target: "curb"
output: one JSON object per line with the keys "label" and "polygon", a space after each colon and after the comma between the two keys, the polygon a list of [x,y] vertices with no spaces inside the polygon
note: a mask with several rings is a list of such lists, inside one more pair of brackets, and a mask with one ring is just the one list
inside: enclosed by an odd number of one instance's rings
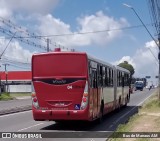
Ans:
{"label": "curb", "polygon": [[16,107],[9,109],[5,109],[0,111],[0,115],[4,115],[14,113],[25,111],[31,110],[32,108],[32,106],[31,105],[27,105],[27,106],[20,107]]}

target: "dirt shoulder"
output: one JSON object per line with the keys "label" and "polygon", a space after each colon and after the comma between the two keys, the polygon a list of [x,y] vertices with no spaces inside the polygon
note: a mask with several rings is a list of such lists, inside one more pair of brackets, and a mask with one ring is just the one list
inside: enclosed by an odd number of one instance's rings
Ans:
{"label": "dirt shoulder", "polygon": [[[158,91],[156,91],[142,106],[141,108],[140,106],[138,113],[132,117],[130,119],[128,123],[127,124],[119,125],[117,132],[159,132],[160,134],[160,101],[158,99]],[[111,141],[111,140],[118,141],[152,141],[156,141],[160,140],[160,138],[115,138],[113,139],[108,139]]]}

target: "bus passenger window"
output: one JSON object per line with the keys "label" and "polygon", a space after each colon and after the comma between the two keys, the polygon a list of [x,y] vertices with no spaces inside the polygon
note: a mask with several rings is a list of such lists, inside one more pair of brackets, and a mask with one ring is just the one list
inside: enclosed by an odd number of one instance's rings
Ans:
{"label": "bus passenger window", "polygon": [[122,76],[122,87],[124,87],[125,83],[124,76]]}
{"label": "bus passenger window", "polygon": [[90,85],[93,89],[93,72],[91,68],[90,67],[89,75],[90,79],[89,77]]}
{"label": "bus passenger window", "polygon": [[98,86],[102,87],[103,85],[103,79],[102,70],[102,66],[97,67],[99,68],[98,71]]}
{"label": "bus passenger window", "polygon": [[113,88],[113,70],[111,70],[111,85]]}
{"label": "bus passenger window", "polygon": [[97,88],[97,71],[93,71],[93,88]]}
{"label": "bus passenger window", "polygon": [[117,86],[119,86],[119,71],[117,71]]}
{"label": "bus passenger window", "polygon": [[111,86],[111,70],[109,68],[109,86]]}
{"label": "bus passenger window", "polygon": [[118,77],[120,77],[119,82],[120,80],[120,86],[122,86],[122,72],[120,72],[120,76]]}
{"label": "bus passenger window", "polygon": [[109,69],[105,68],[105,86],[108,86],[108,70]]}
{"label": "bus passenger window", "polygon": [[102,77],[103,81],[103,87],[107,86],[105,84],[105,76],[106,78],[105,71],[105,67],[103,67],[103,73],[102,71],[103,79]]}

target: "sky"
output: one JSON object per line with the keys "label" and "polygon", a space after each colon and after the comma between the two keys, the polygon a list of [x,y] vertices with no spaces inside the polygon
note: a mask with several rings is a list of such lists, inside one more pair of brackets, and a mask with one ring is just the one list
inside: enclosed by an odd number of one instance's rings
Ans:
{"label": "sky", "polygon": [[[48,38],[50,42],[49,46],[52,51],[56,47],[64,48],[64,50],[74,49],[77,51],[85,52],[97,58],[112,64],[117,65],[124,61],[128,61],[135,69],[134,77],[139,77],[152,76],[148,81],[153,81],[156,85],[158,80],[155,79],[158,73],[158,64],[157,59],[158,49],[154,42],[132,9],[124,6],[123,3],[130,5],[134,8],[154,38],[157,39],[156,33],[152,23],[147,0],[88,0],[84,1],[80,0],[26,0],[0,0],[0,42],[1,66],[0,71],[5,71],[4,64],[7,63],[7,71],[22,70],[30,70],[31,62],[31,58],[34,53],[45,52],[44,47],[47,47],[46,38]],[[27,37],[25,38],[13,38],[15,37]],[[84,34],[77,34],[82,33]]]}

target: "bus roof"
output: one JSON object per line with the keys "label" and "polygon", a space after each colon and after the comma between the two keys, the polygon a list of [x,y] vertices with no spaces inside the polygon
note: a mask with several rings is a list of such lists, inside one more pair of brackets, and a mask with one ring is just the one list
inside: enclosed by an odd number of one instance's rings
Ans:
{"label": "bus roof", "polygon": [[61,52],[49,52],[37,53],[32,56],[40,56],[54,54],[81,54],[84,55],[82,54],[87,55],[85,52],[65,52],[67,51],[63,52],[59,51]]}
{"label": "bus roof", "polygon": [[124,72],[130,73],[130,71],[124,68],[117,66],[115,66],[116,68],[117,69]]}
{"label": "bus roof", "polygon": [[90,55],[86,55],[89,57],[87,58],[93,61],[98,62],[104,65],[108,66],[112,68],[114,68],[114,65],[113,65],[109,63],[96,58]]}
{"label": "bus roof", "polygon": [[111,64],[103,61],[99,59],[97,59],[97,58],[87,54],[86,52],[70,52],[64,51],[60,51],[58,52],[51,52],[39,53],[32,55],[35,56],[40,56],[52,54],[77,54],[86,55],[88,58],[89,59],[91,60],[102,64],[113,68],[115,66]]}
{"label": "bus roof", "polygon": [[99,63],[103,65],[109,66],[111,68],[115,69],[115,68],[121,71],[129,73],[131,72],[126,69],[118,66],[113,65],[109,63],[96,58],[97,57],[94,57],[90,55],[89,55],[85,52],[80,52],[66,51],[60,51],[56,52],[54,51],[52,52],[38,53],[33,55],[33,57],[36,56],[42,56],[40,55],[44,56],[42,55],[58,54],[78,54],[76,55],[80,54],[78,55],[84,55],[89,59],[95,62]]}

